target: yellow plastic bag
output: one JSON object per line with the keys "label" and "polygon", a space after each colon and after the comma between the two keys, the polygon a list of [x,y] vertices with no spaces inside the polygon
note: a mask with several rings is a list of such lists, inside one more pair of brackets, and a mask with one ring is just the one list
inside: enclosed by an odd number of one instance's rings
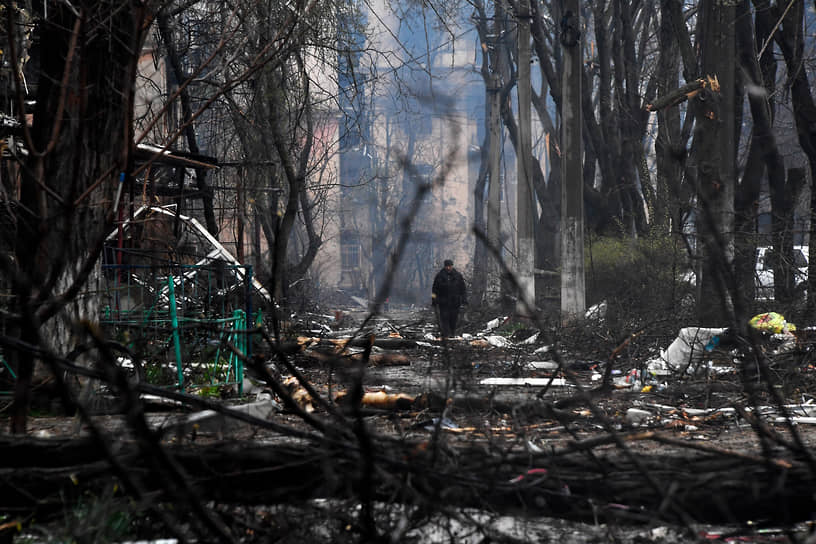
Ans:
{"label": "yellow plastic bag", "polygon": [[755,329],[762,332],[767,332],[775,334],[790,332],[796,330],[795,325],[787,322],[781,314],[774,312],[768,312],[754,316],[749,322],[750,326]]}

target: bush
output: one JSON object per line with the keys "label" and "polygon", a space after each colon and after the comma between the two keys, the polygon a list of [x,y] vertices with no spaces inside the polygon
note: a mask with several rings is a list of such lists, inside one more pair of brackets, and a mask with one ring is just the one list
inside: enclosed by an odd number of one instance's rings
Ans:
{"label": "bush", "polygon": [[693,307],[693,285],[684,279],[690,269],[685,249],[681,242],[670,236],[649,236],[633,240],[609,237],[593,238],[588,241],[586,255],[587,307],[605,301],[607,307],[605,321],[613,335],[630,334],[644,326],[661,324],[676,332],[676,327],[691,318]]}

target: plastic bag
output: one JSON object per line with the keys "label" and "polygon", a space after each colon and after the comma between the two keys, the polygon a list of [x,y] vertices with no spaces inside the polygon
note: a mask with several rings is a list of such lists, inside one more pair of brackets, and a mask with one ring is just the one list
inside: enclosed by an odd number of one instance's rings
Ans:
{"label": "plastic bag", "polygon": [[785,318],[781,314],[774,312],[766,312],[755,316],[749,321],[749,325],[753,328],[761,332],[766,332],[776,334],[780,334],[794,331],[796,328],[794,324],[787,322]]}

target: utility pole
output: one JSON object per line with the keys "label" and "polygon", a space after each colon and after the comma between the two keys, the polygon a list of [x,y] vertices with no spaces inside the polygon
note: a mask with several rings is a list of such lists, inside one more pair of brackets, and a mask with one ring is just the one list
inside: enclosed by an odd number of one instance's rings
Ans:
{"label": "utility pole", "polygon": [[529,0],[520,0],[517,19],[518,59],[518,77],[517,88],[519,125],[518,130],[517,169],[517,268],[516,273],[519,284],[518,301],[516,305],[516,314],[525,317],[532,317],[531,313],[535,313],[535,278],[534,274],[535,262],[534,217],[535,204],[532,180],[531,97],[531,88],[530,67],[531,63],[530,24],[530,13]]}
{"label": "utility pole", "polygon": [[561,320],[563,324],[582,318],[586,309],[584,259],[584,217],[583,194],[581,89],[582,43],[578,0],[564,0],[564,15],[561,22],[560,37],[563,52],[562,107],[561,117],[562,127],[561,241]]}

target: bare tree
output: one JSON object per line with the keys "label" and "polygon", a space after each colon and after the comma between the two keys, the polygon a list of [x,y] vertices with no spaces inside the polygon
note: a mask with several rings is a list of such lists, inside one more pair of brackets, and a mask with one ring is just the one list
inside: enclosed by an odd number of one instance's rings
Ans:
{"label": "bare tree", "polygon": [[[14,230],[4,231],[2,236],[15,236],[5,244],[14,248],[13,257],[2,261],[5,274],[12,279],[14,336],[29,346],[44,346],[59,351],[70,349],[75,342],[72,330],[79,318],[94,321],[99,312],[94,298],[78,296],[87,283],[93,283],[98,271],[96,265],[105,235],[113,225],[120,179],[126,182],[133,169],[132,111],[136,63],[152,13],[152,4],[107,1],[52,5],[47,13],[32,11],[30,21],[21,20],[20,11],[5,10],[7,35],[15,36],[19,24],[33,25],[33,40],[39,50],[38,75],[32,83],[36,88],[36,105],[29,125],[21,66],[15,66],[15,108],[26,153],[19,155],[19,185],[5,194],[20,197],[3,211],[11,213]],[[25,432],[30,384],[36,362],[33,351],[16,349],[10,354],[19,372],[11,418],[12,432]],[[18,59],[16,50],[10,58]]]}
{"label": "bare tree", "polygon": [[[698,301],[700,317],[705,323],[731,322],[733,309],[732,292],[729,280],[732,276],[734,248],[733,236],[736,146],[734,119],[734,35],[733,24],[735,12],[733,7],[703,1],[699,18],[700,70],[711,84],[694,98],[695,114],[694,146],[696,150],[697,190],[701,205],[699,222],[700,240],[703,244],[702,275],[697,274],[702,293]],[[722,304],[710,305],[709,300],[720,300]]]}
{"label": "bare tree", "polygon": [[[816,230],[814,194],[812,178],[816,161],[816,139],[811,128],[816,118],[816,105],[813,98],[804,56],[804,4],[793,3],[782,11],[778,5],[771,6],[766,2],[756,1],[755,5],[757,14],[757,24],[765,29],[764,38],[773,39],[783,54],[787,77],[786,84],[790,86],[791,98],[798,142],[805,155],[811,173],[810,238],[812,248],[813,234]],[[787,177],[782,174],[777,175],[772,182],[771,191],[775,202],[774,217],[776,221],[775,233],[778,237],[774,245],[782,258],[775,269],[775,279],[777,272],[782,280],[787,279],[780,287],[778,294],[783,297],[791,291],[792,277],[790,266],[785,266],[784,261],[791,262],[790,258],[785,259],[790,253],[790,232],[786,235],[784,231],[789,230],[792,207],[789,198],[795,197],[804,185],[803,172],[789,172]],[[807,315],[812,316],[816,307],[816,300],[813,289],[816,276],[808,274]],[[775,31],[771,21],[781,21],[781,28]],[[816,272],[815,264],[809,264],[809,272]],[[815,250],[811,250],[810,257],[816,256]],[[763,46],[771,45],[763,41]],[[812,258],[808,263],[815,263]]]}
{"label": "bare tree", "polygon": [[[157,29],[166,48],[166,54],[170,68],[169,73],[170,79],[176,83],[172,86],[173,90],[178,89],[178,85],[188,80],[189,75],[185,73],[179,53],[171,33],[168,13],[166,9],[160,11],[157,17]],[[180,124],[184,134],[184,140],[189,151],[197,155],[201,152],[195,130],[195,126],[192,121],[193,109],[188,88],[184,87],[179,90],[179,98],[182,114]],[[213,207],[213,192],[207,181],[207,171],[203,168],[196,168],[195,173],[197,186],[202,195],[204,215],[207,228],[211,234],[217,235],[219,230]]]}
{"label": "bare tree", "polygon": [[[19,159],[19,183],[5,188],[11,202],[4,209],[15,229],[4,231],[5,246],[13,248],[13,256],[2,261],[7,275],[11,279],[14,302],[10,319],[12,335],[30,347],[39,346],[65,353],[84,340],[73,332],[80,320],[97,321],[99,301],[86,286],[95,284],[99,273],[98,260],[105,238],[115,223],[114,211],[123,207],[130,188],[146,167],[135,165],[134,95],[137,67],[147,31],[159,8],[151,4],[119,2],[88,2],[76,6],[62,5],[53,11],[29,13],[31,20],[25,20],[23,10],[6,12],[7,36],[15,36],[21,22],[32,27],[37,53],[37,70],[24,85],[21,67],[14,67],[17,116],[23,145],[15,150]],[[286,13],[267,44],[242,71],[220,72],[224,77],[211,79],[208,96],[195,111],[185,107],[182,126],[170,126],[161,145],[169,147],[217,99],[268,64],[281,66],[292,30],[298,25],[298,15],[308,16],[312,5],[306,4]],[[14,432],[24,432],[31,380],[36,360],[33,350],[12,350],[9,355],[18,371],[11,425]],[[224,56],[229,40],[243,40],[239,17],[233,17],[211,49],[170,98],[180,97],[190,81],[221,62],[230,63]],[[29,126],[25,103],[27,86],[36,88],[36,105]],[[170,109],[165,103],[142,130],[149,132],[164,119]]]}

